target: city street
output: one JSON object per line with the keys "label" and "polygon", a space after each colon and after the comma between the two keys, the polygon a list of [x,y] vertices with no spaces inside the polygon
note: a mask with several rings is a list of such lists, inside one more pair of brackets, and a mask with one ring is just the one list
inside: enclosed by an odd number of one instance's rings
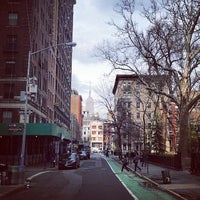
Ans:
{"label": "city street", "polygon": [[114,162],[112,158],[107,158],[100,154],[96,153],[91,155],[91,160],[82,160],[80,168],[76,169],[62,170],[57,170],[57,169],[45,171],[42,173],[36,173],[33,177],[29,188],[22,188],[19,190],[4,197],[3,199],[10,200],[21,200],[26,199],[33,200],[38,199],[42,200],[51,199],[55,199],[86,200],[95,199],[99,200],[102,199],[106,200],[113,199],[117,200],[126,199],[126,200],[133,199],[147,199],[151,200],[160,199],[173,200],[175,198],[164,192],[159,190],[138,177],[134,173],[125,171],[121,172],[121,164]]}
{"label": "city street", "polygon": [[[29,189],[22,189],[11,195],[5,197],[4,199],[9,200],[21,200],[25,199],[32,200],[38,199],[43,200],[53,200],[57,199],[62,200],[66,199],[75,200],[83,199],[87,200],[92,199],[100,200],[105,199],[127,199],[125,200],[133,199],[131,196],[118,180],[108,165],[105,160],[100,157],[95,155],[89,160],[85,160],[81,162],[81,166],[77,169],[61,170],[56,170],[38,175],[33,178]],[[116,190],[118,192],[112,192]]]}
{"label": "city street", "polygon": [[177,0],[156,1],[132,0],[87,0],[83,1],[47,0],[1,0],[0,13],[0,140],[0,200],[188,200],[200,200],[200,30],[200,0],[181,1]]}

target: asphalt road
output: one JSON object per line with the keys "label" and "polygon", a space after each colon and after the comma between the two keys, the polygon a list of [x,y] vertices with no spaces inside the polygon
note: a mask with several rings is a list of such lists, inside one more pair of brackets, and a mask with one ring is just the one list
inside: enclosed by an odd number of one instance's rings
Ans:
{"label": "asphalt road", "polygon": [[108,200],[112,199],[119,200],[133,200],[134,198],[126,189],[121,183],[109,166],[105,160],[98,155],[93,155],[90,160],[81,161],[81,165],[79,169],[61,170],[54,170],[44,173],[38,175],[33,178],[31,183],[31,187],[27,189],[22,189],[18,191],[11,195],[5,197],[4,199],[9,200],[65,200],[102,200]]}

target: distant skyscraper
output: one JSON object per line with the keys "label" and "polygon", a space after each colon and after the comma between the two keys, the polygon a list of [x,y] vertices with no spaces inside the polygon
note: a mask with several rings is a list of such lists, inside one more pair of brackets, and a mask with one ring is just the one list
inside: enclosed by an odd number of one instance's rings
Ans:
{"label": "distant skyscraper", "polygon": [[89,96],[86,101],[86,111],[89,111],[89,114],[92,115],[94,114],[94,101],[92,97],[91,96],[91,86],[90,84],[89,95]]}

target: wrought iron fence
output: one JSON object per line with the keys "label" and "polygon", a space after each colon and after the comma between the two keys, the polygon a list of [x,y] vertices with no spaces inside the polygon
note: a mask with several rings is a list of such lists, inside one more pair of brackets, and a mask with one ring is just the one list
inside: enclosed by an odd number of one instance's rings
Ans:
{"label": "wrought iron fence", "polygon": [[165,166],[166,167],[172,168],[177,170],[181,170],[181,158],[180,154],[172,155],[163,155],[149,154],[148,157],[148,161],[156,164]]}
{"label": "wrought iron fence", "polygon": [[196,153],[192,153],[191,156],[191,173],[193,174],[200,175],[200,153],[198,152]]}

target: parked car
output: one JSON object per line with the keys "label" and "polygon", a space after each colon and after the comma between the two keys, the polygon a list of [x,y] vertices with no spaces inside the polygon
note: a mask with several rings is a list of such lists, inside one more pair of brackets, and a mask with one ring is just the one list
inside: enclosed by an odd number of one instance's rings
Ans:
{"label": "parked car", "polygon": [[90,159],[90,149],[86,149],[88,150],[85,150],[87,155],[87,159]]}
{"label": "parked car", "polygon": [[90,146],[85,146],[83,150],[85,150],[87,155],[87,158],[90,159]]}
{"label": "parked car", "polygon": [[88,156],[85,150],[82,150],[78,152],[78,156],[79,155],[81,160],[85,160],[88,159]]}
{"label": "parked car", "polygon": [[93,147],[92,150],[93,153],[99,153],[100,151],[98,147]]}
{"label": "parked car", "polygon": [[79,144],[78,147],[78,152],[82,151],[86,151],[87,157],[87,159],[90,159],[90,146],[87,144]]}
{"label": "parked car", "polygon": [[80,167],[80,159],[78,154],[76,153],[73,153],[69,154],[63,154],[60,158],[58,165],[58,168],[59,170],[69,168],[76,168]]}

